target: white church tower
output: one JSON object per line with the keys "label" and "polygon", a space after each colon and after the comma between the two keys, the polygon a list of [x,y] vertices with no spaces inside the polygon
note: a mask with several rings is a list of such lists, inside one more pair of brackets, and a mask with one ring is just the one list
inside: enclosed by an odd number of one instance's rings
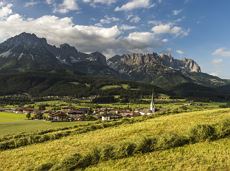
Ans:
{"label": "white church tower", "polygon": [[150,105],[150,111],[153,113],[155,113],[155,107],[153,94],[152,92],[152,97]]}

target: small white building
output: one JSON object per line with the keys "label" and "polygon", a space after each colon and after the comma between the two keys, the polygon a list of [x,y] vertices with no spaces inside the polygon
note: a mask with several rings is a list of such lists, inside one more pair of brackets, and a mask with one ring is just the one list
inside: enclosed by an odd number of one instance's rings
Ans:
{"label": "small white building", "polygon": [[115,120],[122,118],[122,116],[117,114],[106,114],[102,116],[102,121],[106,121]]}
{"label": "small white building", "polygon": [[110,116],[102,116],[102,121],[109,121],[110,120]]}

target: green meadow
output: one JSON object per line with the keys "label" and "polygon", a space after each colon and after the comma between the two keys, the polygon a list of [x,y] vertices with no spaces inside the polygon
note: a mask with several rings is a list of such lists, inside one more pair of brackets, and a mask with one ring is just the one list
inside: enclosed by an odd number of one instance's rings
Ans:
{"label": "green meadow", "polygon": [[25,133],[32,133],[44,130],[52,129],[56,129],[61,128],[74,126],[77,125],[86,124],[89,122],[57,122],[53,123],[41,120],[27,120],[25,114],[18,114],[12,113],[0,112],[0,138],[5,136],[8,135],[15,135]]}

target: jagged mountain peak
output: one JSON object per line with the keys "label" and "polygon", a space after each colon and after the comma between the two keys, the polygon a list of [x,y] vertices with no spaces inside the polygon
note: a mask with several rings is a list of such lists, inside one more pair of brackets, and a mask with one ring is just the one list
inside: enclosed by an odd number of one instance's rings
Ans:
{"label": "jagged mountain peak", "polygon": [[59,70],[65,70],[69,72],[84,73],[88,73],[92,74],[97,73],[109,73],[114,71],[107,66],[106,61],[106,57],[102,54],[98,52],[88,54],[80,52],[74,47],[66,43],[62,44],[58,47],[48,44],[45,38],[40,38],[34,34],[24,32],[11,38],[0,44],[0,71],[15,71],[24,72],[41,70],[44,71],[53,72]]}
{"label": "jagged mountain peak", "polygon": [[47,44],[47,40],[44,38],[40,38],[38,37],[34,34],[24,32],[20,34],[8,39],[8,40],[4,42],[6,45],[11,46],[17,46],[22,45],[26,46],[25,45],[30,47],[32,46],[45,45]]}
{"label": "jagged mountain peak", "polygon": [[92,53],[89,55],[94,57],[93,58],[92,60],[96,60],[97,61],[103,65],[107,65],[106,61],[106,57],[101,53],[97,51]]}
{"label": "jagged mountain peak", "polygon": [[160,66],[167,69],[167,68],[171,68],[175,70],[180,70],[188,72],[201,72],[200,66],[193,60],[191,59],[186,58],[182,60],[176,59],[171,56],[172,55],[166,54],[161,54],[153,53],[149,54],[135,53],[131,53],[133,54],[128,54],[120,55],[122,56],[117,55],[113,57],[108,60],[108,64],[113,68],[116,69],[116,65],[120,67],[121,66],[128,66],[132,68],[139,67],[137,68],[146,67],[144,68],[148,67],[157,66],[155,65]]}
{"label": "jagged mountain peak", "polygon": [[60,45],[60,49],[67,49],[76,51],[78,50],[74,47],[66,43]]}

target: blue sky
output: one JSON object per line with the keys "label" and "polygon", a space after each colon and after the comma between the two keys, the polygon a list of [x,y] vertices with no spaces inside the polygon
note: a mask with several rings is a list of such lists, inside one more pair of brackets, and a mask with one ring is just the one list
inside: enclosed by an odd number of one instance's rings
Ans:
{"label": "blue sky", "polygon": [[230,0],[224,0],[219,1],[215,0],[4,0],[0,1],[0,42],[10,37],[23,32],[29,32],[37,34],[40,37],[46,37],[49,43],[59,46],[61,44],[66,42],[74,46],[79,50],[85,52],[99,51],[103,53],[108,57],[118,54],[137,52],[145,53],[156,52],[170,52],[177,58],[187,57],[196,60],[204,72],[224,78],[230,78],[230,36],[229,32],[230,28],[230,24],[229,20],[230,16]]}

